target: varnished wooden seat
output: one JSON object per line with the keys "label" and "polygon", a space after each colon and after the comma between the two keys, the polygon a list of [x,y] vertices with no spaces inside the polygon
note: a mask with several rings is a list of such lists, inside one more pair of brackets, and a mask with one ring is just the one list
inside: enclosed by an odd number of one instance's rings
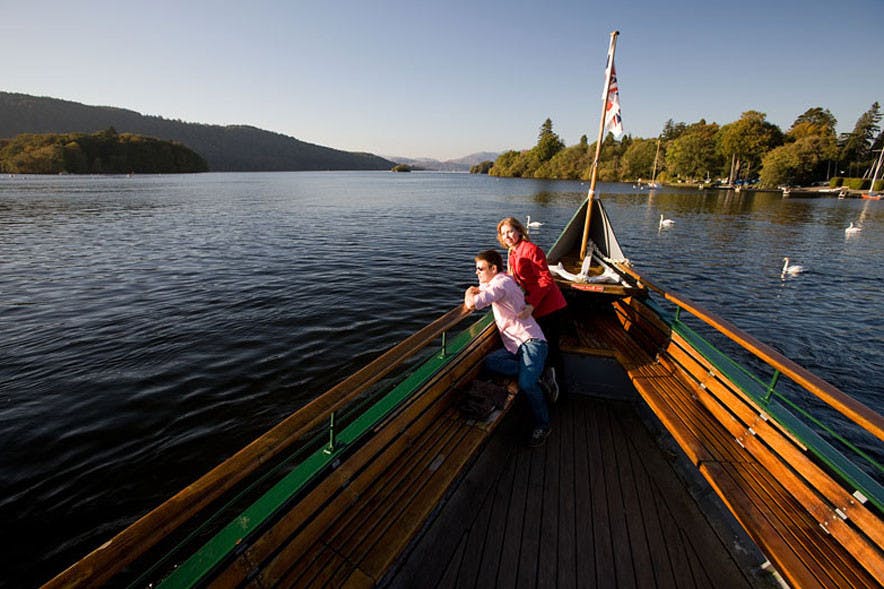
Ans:
{"label": "varnished wooden seat", "polygon": [[581,328],[585,347],[612,350],[642,397],[674,437],[684,452],[726,503],[730,510],[787,581],[799,587],[832,586],[878,587],[884,577],[881,518],[834,481],[783,428],[768,420],[764,412],[695,350],[649,313],[643,313],[641,302],[630,300],[617,304],[617,315],[594,315],[582,317]]}
{"label": "varnished wooden seat", "polygon": [[[376,434],[252,544],[241,551],[211,585],[220,587],[247,586],[319,587],[338,586],[358,587],[375,585],[423,524],[451,483],[494,428],[513,402],[511,395],[504,410],[495,412],[485,423],[464,418],[454,405],[459,396],[456,388],[473,377],[484,354],[478,354],[473,364],[460,364],[455,375],[441,379],[377,429]],[[484,338],[483,349],[496,343],[493,330]]]}

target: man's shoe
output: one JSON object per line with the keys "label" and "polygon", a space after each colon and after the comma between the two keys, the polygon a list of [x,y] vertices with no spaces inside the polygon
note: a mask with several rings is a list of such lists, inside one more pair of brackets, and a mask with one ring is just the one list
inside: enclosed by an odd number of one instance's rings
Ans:
{"label": "man's shoe", "polygon": [[537,447],[542,446],[545,442],[551,431],[549,427],[544,428],[536,428],[533,430],[528,443],[529,447]]}
{"label": "man's shoe", "polygon": [[548,367],[544,372],[542,380],[546,394],[547,392],[548,399],[551,404],[555,404],[559,397],[560,390],[556,378],[554,367]]}

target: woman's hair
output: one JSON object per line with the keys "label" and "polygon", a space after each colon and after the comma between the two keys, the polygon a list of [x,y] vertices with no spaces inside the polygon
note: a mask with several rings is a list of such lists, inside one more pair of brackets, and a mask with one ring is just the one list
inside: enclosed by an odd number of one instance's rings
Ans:
{"label": "woman's hair", "polygon": [[497,224],[497,239],[501,246],[506,249],[508,247],[501,237],[501,227],[506,224],[510,225],[513,228],[520,234],[520,240],[531,241],[527,231],[522,223],[517,219],[513,217],[506,217]]}
{"label": "woman's hair", "polygon": [[475,257],[475,261],[485,261],[489,266],[489,267],[493,265],[497,267],[497,272],[503,272],[504,270],[502,256],[495,250],[486,250],[478,253]]}

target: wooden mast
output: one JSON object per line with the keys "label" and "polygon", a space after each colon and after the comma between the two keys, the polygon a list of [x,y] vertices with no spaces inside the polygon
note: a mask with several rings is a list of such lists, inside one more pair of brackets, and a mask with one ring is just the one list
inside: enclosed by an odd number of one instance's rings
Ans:
{"label": "wooden mast", "polygon": [[611,35],[606,68],[606,77],[603,94],[601,115],[595,154],[591,169],[591,176],[585,220],[585,224],[583,234],[580,251],[580,259],[585,259],[589,236],[592,208],[597,180],[597,172],[600,156],[601,147],[604,136],[606,109],[613,67],[613,61],[616,42],[619,31],[613,31]]}
{"label": "wooden mast", "polygon": [[875,186],[879,172],[882,166],[882,162],[884,162],[884,147],[879,152],[879,157],[873,173],[869,192],[868,195],[876,195]]}
{"label": "wooden mast", "polygon": [[656,172],[658,160],[660,144],[661,142],[659,137],[658,137],[653,167],[652,173],[651,184],[656,184],[655,180],[656,176]]}

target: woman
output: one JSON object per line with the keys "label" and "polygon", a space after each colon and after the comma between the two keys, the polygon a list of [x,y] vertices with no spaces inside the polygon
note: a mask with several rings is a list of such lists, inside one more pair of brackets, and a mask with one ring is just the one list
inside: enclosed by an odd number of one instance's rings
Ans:
{"label": "woman", "polygon": [[556,369],[561,374],[562,361],[558,346],[558,340],[567,303],[562,293],[556,284],[549,269],[546,257],[542,249],[531,241],[525,228],[519,220],[513,217],[506,217],[497,224],[497,238],[500,244],[508,250],[507,264],[508,272],[525,292],[525,299],[546,336],[549,347],[549,353],[544,381],[552,402],[558,398],[559,389],[556,379]]}

